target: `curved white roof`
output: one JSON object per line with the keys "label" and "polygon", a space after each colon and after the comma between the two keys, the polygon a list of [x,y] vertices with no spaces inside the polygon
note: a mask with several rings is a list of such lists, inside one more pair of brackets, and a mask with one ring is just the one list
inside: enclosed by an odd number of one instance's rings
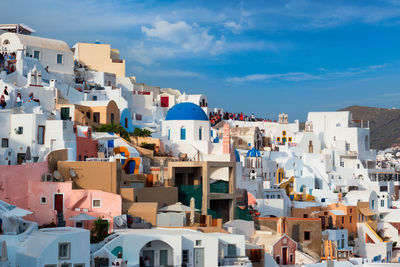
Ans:
{"label": "curved white roof", "polygon": [[10,33],[8,32],[1,35],[1,40],[8,39],[8,38],[12,40],[12,39],[17,38],[21,43],[22,44],[26,46],[31,46],[35,47],[48,49],[60,51],[70,52],[72,53],[70,48],[66,42],[59,40],[45,38],[27,35],[22,34]]}

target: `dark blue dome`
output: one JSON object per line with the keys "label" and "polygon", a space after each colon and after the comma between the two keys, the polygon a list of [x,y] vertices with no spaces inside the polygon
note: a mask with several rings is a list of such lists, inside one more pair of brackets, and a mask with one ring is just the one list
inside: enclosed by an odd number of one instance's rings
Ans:
{"label": "dark blue dome", "polygon": [[168,112],[166,116],[166,120],[192,120],[209,121],[208,117],[201,107],[193,103],[185,102],[186,103],[182,103],[174,105]]}
{"label": "dark blue dome", "polygon": [[248,151],[246,156],[249,157],[261,157],[261,153],[256,149],[255,148],[254,146],[252,149]]}

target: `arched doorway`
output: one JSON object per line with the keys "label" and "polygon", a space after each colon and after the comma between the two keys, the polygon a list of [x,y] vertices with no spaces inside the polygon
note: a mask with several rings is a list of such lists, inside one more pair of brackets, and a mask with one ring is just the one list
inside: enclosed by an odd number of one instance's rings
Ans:
{"label": "arched doorway", "polygon": [[145,244],[140,251],[140,258],[144,261],[148,261],[151,267],[152,266],[171,266],[174,264],[173,259],[173,249],[170,245],[163,241],[159,240],[154,240]]}

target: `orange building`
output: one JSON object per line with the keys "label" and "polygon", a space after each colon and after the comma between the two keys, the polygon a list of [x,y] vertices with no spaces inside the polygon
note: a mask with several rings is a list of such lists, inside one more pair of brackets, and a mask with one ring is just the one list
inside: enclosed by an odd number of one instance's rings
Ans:
{"label": "orange building", "polygon": [[348,235],[357,236],[358,209],[357,206],[352,206],[341,203],[335,203],[325,206],[310,206],[302,208],[296,207],[292,207],[292,217],[309,218],[321,218],[321,226],[322,230],[330,229],[334,228],[347,229],[348,231]]}
{"label": "orange building", "polygon": [[98,127],[102,124],[113,124],[111,123],[119,124],[120,120],[120,111],[115,101],[111,100],[112,101],[85,101],[78,104],[57,104],[56,108],[60,113],[62,120],[70,120],[74,121],[77,125],[84,125]]}

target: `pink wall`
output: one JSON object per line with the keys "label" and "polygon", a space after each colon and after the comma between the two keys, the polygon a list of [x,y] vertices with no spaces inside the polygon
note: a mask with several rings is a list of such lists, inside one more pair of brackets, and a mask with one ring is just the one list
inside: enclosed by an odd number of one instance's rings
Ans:
{"label": "pink wall", "polygon": [[[95,217],[103,217],[113,223],[113,217],[121,214],[122,200],[120,195],[110,193],[99,190],[72,190],[72,181],[68,181],[66,182],[34,182],[30,183],[30,192],[33,193],[29,195],[29,209],[35,213],[25,218],[35,220],[40,225],[56,222],[56,214],[54,208],[54,194],[63,194],[64,206],[64,219],[68,226],[74,226],[74,221],[67,220],[71,217],[83,212]],[[92,208],[92,199],[101,199],[101,208]],[[42,197],[47,197],[47,203],[43,204],[39,203]]]}
{"label": "pink wall", "polygon": [[[87,209],[86,213],[95,217],[103,217],[113,223],[113,217],[121,214],[122,200],[120,195],[110,193],[99,190],[72,190],[72,181],[60,182],[42,182],[42,178],[43,174],[48,172],[48,162],[41,162],[22,165],[0,165],[0,199],[23,209],[29,210],[35,213],[24,218],[36,222],[40,225],[47,224],[52,222],[56,223],[56,213],[54,209],[54,194],[59,193],[64,195],[64,219],[68,226],[74,226],[74,222],[67,219],[76,215]],[[101,199],[101,208],[92,208],[92,199]],[[41,197],[46,197],[46,203],[41,204]],[[88,226],[93,224],[89,222]]]}
{"label": "pink wall", "polygon": [[76,136],[77,157],[76,160],[78,161],[80,155],[82,161],[84,160],[85,156],[89,158],[92,157],[97,157],[97,153],[98,151],[97,147],[98,141],[95,141],[91,139],[93,138],[82,137]]}
{"label": "pink wall", "polygon": [[14,205],[18,206],[22,208],[28,208],[28,198],[31,194],[28,188],[29,181],[41,181],[43,174],[48,172],[48,164],[46,160],[45,162],[33,163],[21,165],[0,165],[0,199]]}

